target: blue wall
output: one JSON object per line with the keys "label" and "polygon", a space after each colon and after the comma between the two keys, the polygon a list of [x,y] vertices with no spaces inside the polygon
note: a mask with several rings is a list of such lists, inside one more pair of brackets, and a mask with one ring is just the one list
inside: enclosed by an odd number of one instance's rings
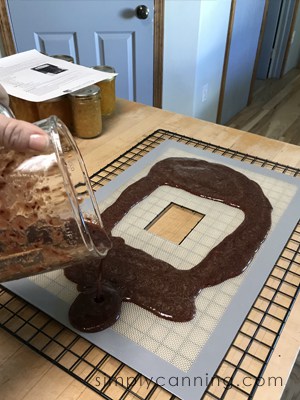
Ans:
{"label": "blue wall", "polygon": [[[201,1],[200,10],[200,19],[197,61],[197,69],[193,115],[198,118],[215,122],[216,121],[224,60],[231,4],[231,0],[219,0],[217,1]],[[207,91],[207,99],[205,99]]]}
{"label": "blue wall", "polygon": [[188,115],[193,115],[194,97],[196,77],[199,19],[199,15],[200,1],[194,1],[184,0],[186,1],[167,0],[165,4],[164,50],[163,87],[163,108],[172,111]]}
{"label": "blue wall", "polygon": [[[215,122],[217,115],[226,44],[231,6],[231,0],[165,0],[165,29],[163,91],[163,108],[172,111]],[[253,70],[265,4],[265,0],[237,0],[227,74],[223,103],[223,109],[221,123],[225,123],[247,105]]]}
{"label": "blue wall", "polygon": [[261,27],[265,4],[265,0],[237,0],[235,12],[228,66],[222,112],[221,123],[226,123],[236,114],[247,105],[257,50],[258,43]]}
{"label": "blue wall", "polygon": [[165,0],[165,33],[164,56],[163,91],[163,108],[172,111],[191,116],[215,122],[217,113],[219,95],[223,66],[229,19],[231,0],[186,0],[182,1],[176,0]]}

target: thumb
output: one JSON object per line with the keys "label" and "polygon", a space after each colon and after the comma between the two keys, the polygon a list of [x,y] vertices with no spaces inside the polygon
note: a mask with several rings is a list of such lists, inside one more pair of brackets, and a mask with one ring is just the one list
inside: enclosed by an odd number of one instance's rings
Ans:
{"label": "thumb", "polygon": [[49,144],[49,138],[46,132],[41,129],[33,124],[27,122],[5,117],[6,116],[0,115],[0,144],[6,148],[13,149],[17,151],[25,151],[32,150],[42,152],[46,150]]}

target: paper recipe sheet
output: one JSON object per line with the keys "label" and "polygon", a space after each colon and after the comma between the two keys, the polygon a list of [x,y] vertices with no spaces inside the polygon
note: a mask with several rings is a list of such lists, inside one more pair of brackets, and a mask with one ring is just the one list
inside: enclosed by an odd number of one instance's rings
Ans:
{"label": "paper recipe sheet", "polygon": [[115,74],[98,71],[94,69],[74,64],[69,62],[44,55],[35,50],[32,50],[5,57],[0,59],[0,82],[10,95],[30,101],[37,102],[43,101],[69,93],[108,78],[115,76]]}

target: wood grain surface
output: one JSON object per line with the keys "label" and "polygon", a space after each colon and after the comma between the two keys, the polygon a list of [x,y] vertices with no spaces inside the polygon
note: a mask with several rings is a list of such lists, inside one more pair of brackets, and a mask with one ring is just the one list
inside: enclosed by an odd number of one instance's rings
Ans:
{"label": "wood grain surface", "polygon": [[[104,131],[99,138],[87,140],[78,139],[78,143],[90,175],[96,172],[157,129],[164,129],[221,146],[295,167],[300,167],[300,148],[296,146],[238,130],[131,102],[119,99],[117,103],[117,110],[113,116],[103,121]],[[0,398],[7,400],[91,400],[103,398],[36,353],[3,330],[0,330]],[[283,386],[259,387],[253,399],[279,400],[297,355],[300,341],[300,299],[298,298],[293,307],[265,371],[263,377],[282,376]],[[266,351],[265,346],[254,343],[248,356],[243,360],[243,367],[255,374],[261,367],[260,357],[264,358]],[[258,321],[267,301],[259,298],[251,316],[253,323],[246,322],[241,330],[251,336],[254,322]],[[229,351],[226,357],[228,362],[220,367],[220,374],[226,378],[232,369],[229,361],[235,362],[240,356],[241,351],[234,348]],[[118,369],[119,361],[107,355],[103,367],[109,375]],[[168,400],[173,396],[159,388],[151,394],[151,400]],[[113,399],[120,399],[123,388],[113,385],[105,392]],[[237,346],[242,349],[247,347],[249,340],[242,332],[235,339]],[[230,400],[246,398],[232,388],[225,397]],[[265,341],[272,340],[271,333],[262,327],[258,333]],[[265,320],[264,324],[275,332],[278,327],[274,319],[270,318]],[[136,392],[143,396],[152,389],[145,385],[139,387]],[[79,342],[77,352],[84,351],[85,341]],[[67,367],[72,361],[66,353],[64,362]],[[273,314],[280,316],[282,309],[274,307]],[[89,369],[82,366],[78,373],[83,375]],[[124,374],[131,375],[135,372],[128,367],[127,371],[122,370]],[[124,399],[138,399],[129,393]],[[242,376],[236,376],[235,380],[242,383]],[[0,309],[0,323],[5,311]],[[220,388],[216,387],[214,393],[217,397]],[[101,349],[93,357],[100,357]],[[62,340],[69,341],[68,333]],[[212,399],[211,395],[206,395],[205,400]],[[268,299],[268,289],[263,296]],[[278,268],[278,280],[282,269]],[[41,326],[44,321],[37,321]],[[35,338],[42,343],[42,338]],[[275,284],[271,278],[270,285]],[[19,307],[17,301],[15,307]]]}
{"label": "wood grain surface", "polygon": [[288,143],[300,145],[300,108],[299,104],[300,92],[300,69],[293,69],[281,79],[272,79],[256,81],[251,104],[244,109],[230,120],[226,125],[236,128]]}

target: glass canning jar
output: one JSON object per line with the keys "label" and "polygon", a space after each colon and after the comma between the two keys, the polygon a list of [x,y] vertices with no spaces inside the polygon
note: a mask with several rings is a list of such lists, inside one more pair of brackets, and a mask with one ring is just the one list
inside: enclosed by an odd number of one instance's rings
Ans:
{"label": "glass canning jar", "polygon": [[[97,83],[101,90],[101,108],[102,116],[105,117],[109,116],[114,112],[116,104],[116,100],[115,85],[116,76],[101,81]],[[115,69],[113,67],[107,66],[95,66],[93,68],[99,71],[113,73],[115,73]]]}
{"label": "glass canning jar", "polygon": [[75,135],[81,138],[93,138],[99,136],[102,132],[102,119],[100,101],[100,88],[96,85],[92,85],[87,87],[73,92],[68,95],[71,102],[72,116],[72,121],[73,131]]}
{"label": "glass canning jar", "polygon": [[103,228],[100,212],[91,187],[85,165],[78,148],[72,136],[64,124],[55,116],[36,123],[49,134],[50,143],[48,151],[43,154],[29,153],[22,153],[0,148],[0,282],[16,279],[65,267],[77,265],[104,257],[110,248],[111,243]]}
{"label": "glass canning jar", "polygon": [[62,96],[56,97],[49,100],[37,103],[37,106],[39,118],[41,120],[53,115],[57,116],[61,121],[63,121],[66,126],[72,131],[72,118],[71,105],[68,97],[69,96],[66,95]]}
{"label": "glass canning jar", "polygon": [[37,103],[29,101],[19,98],[13,96],[9,96],[10,102],[10,106],[16,117],[18,119],[33,123],[39,119],[38,114]]}

